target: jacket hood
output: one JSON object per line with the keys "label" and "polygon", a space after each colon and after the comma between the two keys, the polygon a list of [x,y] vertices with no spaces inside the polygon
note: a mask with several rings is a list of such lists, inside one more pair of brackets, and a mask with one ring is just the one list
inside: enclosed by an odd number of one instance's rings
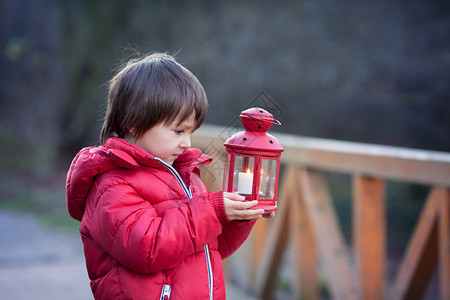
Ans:
{"label": "jacket hood", "polygon": [[[144,165],[161,169],[167,168],[155,160],[154,157],[142,149],[127,142],[126,140],[112,137],[108,139],[104,146],[92,147],[83,148],[74,158],[67,174],[66,187],[66,202],[69,213],[72,218],[81,221],[84,212],[88,194],[96,176],[117,168],[137,169]],[[193,172],[200,176],[199,164],[209,164],[212,160],[212,158],[202,153],[199,149],[188,148],[174,161],[173,166],[184,180],[188,181],[189,175]]]}

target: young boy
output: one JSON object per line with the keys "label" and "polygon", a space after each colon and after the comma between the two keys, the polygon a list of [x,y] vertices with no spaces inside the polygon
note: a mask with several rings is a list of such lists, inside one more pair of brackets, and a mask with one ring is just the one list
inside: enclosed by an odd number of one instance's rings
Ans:
{"label": "young boy", "polygon": [[88,274],[91,280],[91,288],[95,299],[226,299],[222,265],[222,259],[232,254],[246,239],[256,219],[261,218],[265,210],[250,210],[258,201],[243,202],[243,198],[237,194],[207,191],[199,177],[199,164],[208,164],[212,160],[199,150],[191,148],[190,134],[202,124],[207,111],[207,99],[202,86],[194,75],[168,55],[158,53],[130,62],[113,77],[110,83],[106,114],[100,138],[101,146],[84,148],[76,155],[68,172],[66,188],[67,204],[70,215],[81,222],[80,232],[83,242]]}

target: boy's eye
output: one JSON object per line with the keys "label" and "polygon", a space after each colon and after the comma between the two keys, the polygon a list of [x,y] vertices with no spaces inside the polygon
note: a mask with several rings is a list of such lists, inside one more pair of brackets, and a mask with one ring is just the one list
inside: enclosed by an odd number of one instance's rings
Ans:
{"label": "boy's eye", "polygon": [[185,130],[175,130],[175,133],[179,135],[185,132],[183,131]]}

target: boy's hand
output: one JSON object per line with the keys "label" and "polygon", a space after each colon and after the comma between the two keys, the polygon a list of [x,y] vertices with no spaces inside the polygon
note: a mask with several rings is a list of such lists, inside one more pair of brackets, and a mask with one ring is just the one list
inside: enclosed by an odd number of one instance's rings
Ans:
{"label": "boy's hand", "polygon": [[271,211],[262,215],[263,218],[267,218],[267,219],[271,218],[275,216],[275,211]]}
{"label": "boy's hand", "polygon": [[258,219],[262,217],[265,212],[263,209],[249,209],[258,204],[258,200],[249,201],[245,201],[245,197],[240,195],[236,193],[230,193],[224,192],[224,202],[225,212],[227,217],[229,221],[236,220],[245,220]]}

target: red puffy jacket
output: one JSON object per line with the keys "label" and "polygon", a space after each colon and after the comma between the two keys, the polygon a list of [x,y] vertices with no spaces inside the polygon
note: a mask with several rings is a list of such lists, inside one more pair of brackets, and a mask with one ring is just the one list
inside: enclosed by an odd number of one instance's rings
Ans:
{"label": "red puffy jacket", "polygon": [[91,288],[96,299],[225,299],[222,259],[232,254],[246,239],[255,221],[228,221],[224,209],[222,192],[211,193],[207,191],[200,179],[194,174],[199,174],[198,164],[211,162],[211,158],[192,148],[184,151],[171,166],[152,156],[143,150],[119,138],[109,138],[105,146],[84,148],[76,155],[68,172],[66,188],[67,204],[70,215],[81,222],[80,232],[83,243],[88,273],[91,280]]}

